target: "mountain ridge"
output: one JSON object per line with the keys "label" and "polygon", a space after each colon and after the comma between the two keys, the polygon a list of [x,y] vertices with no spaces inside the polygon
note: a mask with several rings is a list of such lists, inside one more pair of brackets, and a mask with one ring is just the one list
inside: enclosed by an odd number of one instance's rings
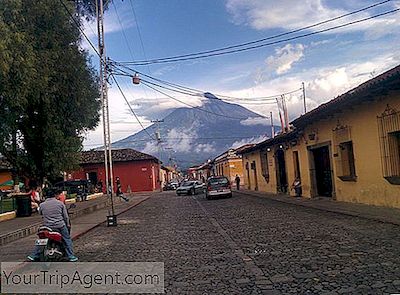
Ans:
{"label": "mountain ridge", "polygon": [[[169,114],[164,118],[162,123],[152,125],[136,133],[114,143],[112,148],[132,148],[150,154],[159,158],[166,164],[170,163],[170,157],[182,168],[186,168],[213,158],[231,147],[239,146],[254,141],[260,141],[271,136],[271,128],[268,119],[239,105],[223,101],[210,94],[204,94],[208,98],[201,107],[184,107],[176,109]],[[156,133],[159,130],[163,148],[157,146]],[[148,133],[152,135],[153,140],[150,139]]]}

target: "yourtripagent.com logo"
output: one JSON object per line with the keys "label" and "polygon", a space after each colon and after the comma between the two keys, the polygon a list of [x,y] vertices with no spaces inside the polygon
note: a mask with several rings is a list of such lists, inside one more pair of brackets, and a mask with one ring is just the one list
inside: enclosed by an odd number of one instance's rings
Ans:
{"label": "yourtripagent.com logo", "polygon": [[20,261],[1,263],[1,292],[4,293],[111,293],[164,293],[164,264],[160,262],[120,262],[116,263],[112,262],[70,263],[30,263],[21,265]]}

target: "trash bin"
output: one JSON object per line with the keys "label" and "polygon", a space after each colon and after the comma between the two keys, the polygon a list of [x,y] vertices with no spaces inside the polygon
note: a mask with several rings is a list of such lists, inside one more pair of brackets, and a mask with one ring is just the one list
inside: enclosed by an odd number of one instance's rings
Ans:
{"label": "trash bin", "polygon": [[16,206],[17,208],[16,213],[17,217],[24,217],[31,216],[32,212],[31,204],[31,200],[30,196],[17,196],[16,199]]}

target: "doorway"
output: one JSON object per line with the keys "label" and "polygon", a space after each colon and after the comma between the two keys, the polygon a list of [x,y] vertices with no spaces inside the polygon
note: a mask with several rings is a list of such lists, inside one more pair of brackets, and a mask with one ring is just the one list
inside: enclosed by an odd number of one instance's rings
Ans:
{"label": "doorway", "polygon": [[282,149],[278,149],[275,154],[276,164],[277,170],[276,168],[277,184],[277,189],[278,193],[288,193],[288,186],[286,170],[285,155],[283,150]]}
{"label": "doorway", "polygon": [[332,174],[332,170],[331,166],[329,146],[327,145],[312,150],[314,165],[314,178],[316,186],[316,194],[319,196],[332,197],[333,193]]}

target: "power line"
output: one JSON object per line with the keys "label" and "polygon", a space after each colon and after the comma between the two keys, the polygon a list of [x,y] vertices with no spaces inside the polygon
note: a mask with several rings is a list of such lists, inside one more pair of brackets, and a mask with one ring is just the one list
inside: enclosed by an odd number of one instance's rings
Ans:
{"label": "power line", "polygon": [[59,0],[59,1],[62,5],[69,15],[70,17],[73,21],[75,25],[79,30],[87,41],[97,55],[101,58],[100,54],[99,53],[94,45],[82,29],[79,22],[77,21],[73,15],[69,10],[68,8],[63,1],[64,0]]}
{"label": "power line", "polygon": [[[189,104],[170,95],[152,86],[145,82],[142,82],[142,84],[149,88],[154,90],[168,97],[185,105],[198,110],[201,111],[218,116],[227,118],[231,119],[240,120],[245,120],[249,118],[239,117],[235,117],[227,115],[216,113],[200,107]],[[268,117],[264,116],[257,114],[261,117],[266,118]]]}
{"label": "power line", "polygon": [[313,32],[284,39],[262,44],[231,50],[221,52],[217,52],[208,54],[196,54],[192,56],[180,58],[170,57],[172,58],[165,58],[149,60],[140,61],[132,62],[119,62],[123,64],[138,65],[138,66],[143,65],[156,64],[176,62],[192,60],[224,55],[236,53],[255,49],[278,44],[307,37],[338,29],[342,28],[367,21],[376,18],[396,12],[400,10],[400,8],[391,10],[368,17],[362,19],[331,27]]}
{"label": "power line", "polygon": [[125,95],[120,86],[117,80],[114,75],[111,75],[117,86],[124,99],[132,113],[140,125],[142,129],[146,132],[149,137],[154,140],[153,136],[150,134],[141,122],[139,118],[131,106]]}
{"label": "power line", "polygon": [[112,4],[114,8],[117,18],[118,21],[121,28],[122,32],[124,38],[128,49],[132,59],[133,60],[135,59],[134,56],[133,52],[127,38],[124,27],[122,23],[116,6],[113,0],[112,3]]}
{"label": "power line", "polygon": [[238,44],[219,48],[211,50],[203,51],[198,52],[189,54],[178,55],[170,57],[155,59],[153,60],[160,60],[173,59],[206,54],[221,51],[227,50],[254,44],[284,36],[302,31],[316,27],[351,15],[385,4],[393,0],[386,0],[381,2],[377,3],[371,5],[339,16],[326,20],[310,25],[303,27],[287,32],[282,33],[253,41]]}
{"label": "power line", "polygon": [[[141,72],[123,65],[119,65],[126,69],[139,74],[143,76],[169,86],[169,87],[163,86],[150,81],[142,80],[144,81],[168,90],[192,96],[200,97],[204,97],[204,94],[206,91],[193,88],[181,85],[168,81],[167,81],[147,75]],[[303,88],[299,88],[293,90],[282,93],[267,96],[255,97],[248,98],[225,95],[215,93],[216,99],[224,98],[229,98],[237,100],[264,100],[262,101],[269,100],[275,102],[275,98],[281,96],[282,94],[287,95],[300,91]],[[122,72],[118,75],[133,77],[133,75],[119,68],[117,68],[115,63],[111,62],[115,69],[116,69]],[[174,87],[177,89],[171,89],[170,87]],[[213,99],[212,97],[208,97],[209,99]]]}
{"label": "power line", "polygon": [[[258,135],[248,136],[243,136],[223,137],[165,137],[163,138],[163,142],[164,144],[166,140],[169,141],[193,140],[225,140],[246,139],[251,139],[256,137],[267,136],[264,134],[256,134]],[[123,141],[123,143],[133,143],[148,142],[148,139],[140,139],[138,140],[133,140]],[[103,144],[104,143],[101,143],[97,144],[86,144],[86,146],[98,146]]]}

